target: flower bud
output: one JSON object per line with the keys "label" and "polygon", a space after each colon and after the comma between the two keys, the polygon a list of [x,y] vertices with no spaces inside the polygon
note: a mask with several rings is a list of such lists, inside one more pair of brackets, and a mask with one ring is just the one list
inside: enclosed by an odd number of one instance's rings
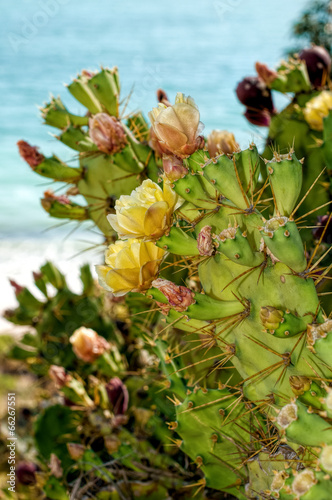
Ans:
{"label": "flower bud", "polygon": [[214,251],[214,247],[211,234],[211,226],[206,225],[202,228],[197,238],[197,245],[200,255],[205,256],[209,256],[213,255]]}
{"label": "flower bud", "polygon": [[52,190],[48,190],[44,192],[44,198],[40,200],[43,207],[48,212],[53,202],[55,201],[61,204],[62,205],[70,205],[71,202],[70,202],[69,198],[65,195],[55,195],[55,194]]}
{"label": "flower bud", "polygon": [[125,132],[121,123],[113,116],[111,116],[106,113],[98,113],[89,119],[89,134],[91,139],[97,146],[99,150],[107,154],[114,154],[122,150],[127,143]]}
{"label": "flower bud", "polygon": [[99,357],[106,351],[110,348],[110,344],[106,340],[105,338],[98,335],[94,330],[85,327],[81,327],[75,331],[69,340],[72,345],[75,355],[80,359],[86,362],[90,363],[95,361]]}
{"label": "flower bud", "polygon": [[163,155],[162,159],[164,172],[167,178],[171,183],[179,179],[184,177],[188,173],[188,169],[183,165],[183,160],[173,155]]}
{"label": "flower bud", "polygon": [[305,61],[310,81],[314,88],[319,88],[325,85],[329,74],[331,69],[331,59],[330,55],[327,50],[323,47],[314,45],[307,49],[302,50],[299,54],[299,59]]}
{"label": "flower bud", "polygon": [[224,131],[217,130],[213,130],[208,137],[208,151],[211,158],[216,156],[218,154],[231,154],[239,149],[239,145],[236,141],[234,135],[230,132],[223,130]]}
{"label": "flower bud", "polygon": [[45,158],[40,152],[39,154],[38,148],[34,146],[31,146],[28,142],[21,140],[16,143],[17,144],[19,151],[20,156],[27,162],[29,166],[33,169],[43,162]]}
{"label": "flower bud", "polygon": [[152,282],[151,286],[156,288],[162,292],[164,296],[165,295],[171,307],[177,311],[182,312],[186,310],[191,304],[195,303],[194,294],[189,288],[183,286],[179,286],[170,281],[163,279],[158,278]]}
{"label": "flower bud", "polygon": [[249,122],[254,125],[259,126],[269,127],[271,120],[271,116],[269,112],[265,110],[255,111],[257,110],[247,109],[244,114],[244,115]]}
{"label": "flower bud", "polygon": [[327,226],[328,226],[324,234],[323,239],[322,241],[328,244],[332,244],[332,220],[329,215],[324,215],[322,216],[318,216],[317,219],[316,226],[318,226],[314,228],[312,232],[315,239],[315,240],[319,240],[321,237],[326,227]]}
{"label": "flower bud", "polygon": [[152,126],[155,136],[159,143],[159,147],[162,152],[166,154],[174,154],[182,158],[185,158],[193,153],[198,149],[204,147],[204,139],[200,134],[203,129],[203,124],[199,121],[200,115],[198,109],[194,101],[191,97],[185,97],[182,93],[178,93],[174,105],[170,106],[160,103],[158,108],[154,108],[149,114]]}
{"label": "flower bud", "polygon": [[76,443],[67,443],[67,447],[69,454],[72,459],[76,461],[82,458],[84,454],[85,450],[85,448],[83,445]]}
{"label": "flower bud", "polygon": [[297,395],[297,397],[310,390],[311,385],[311,381],[308,377],[302,376],[290,376],[289,379],[290,385],[293,392],[296,397]]}
{"label": "flower bud", "polygon": [[23,291],[25,287],[24,287],[20,285],[15,281],[10,279],[9,281],[10,285],[14,288],[15,295],[16,297]]}
{"label": "flower bud", "polygon": [[163,89],[158,89],[156,93],[158,102],[163,104],[166,106],[171,106],[171,104],[166,93]]}
{"label": "flower bud", "polygon": [[48,372],[49,376],[56,386],[59,389],[67,385],[67,384],[71,379],[71,375],[67,374],[64,368],[60,366],[55,365],[51,365]]}
{"label": "flower bud", "polygon": [[37,466],[33,463],[24,461],[17,464],[16,473],[17,480],[20,484],[25,485],[32,485],[36,483],[36,476]]}
{"label": "flower bud", "polygon": [[113,377],[106,385],[106,391],[110,402],[112,406],[114,415],[124,415],[128,409],[129,397],[128,391],[126,387],[122,381],[117,377]]}
{"label": "flower bud", "polygon": [[256,62],[255,67],[256,70],[259,77],[266,85],[270,85],[277,77],[278,79],[278,73],[274,70],[270,69],[266,64],[258,62]]}
{"label": "flower bud", "polygon": [[264,306],[266,307],[261,307],[260,312],[260,319],[264,327],[268,330],[276,330],[280,325],[280,324],[283,320],[283,311],[279,310],[274,307],[270,306]]}

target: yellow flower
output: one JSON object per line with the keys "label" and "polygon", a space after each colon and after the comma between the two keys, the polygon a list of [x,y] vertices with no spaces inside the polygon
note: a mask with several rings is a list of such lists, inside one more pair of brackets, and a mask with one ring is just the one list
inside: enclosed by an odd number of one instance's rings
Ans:
{"label": "yellow flower", "polygon": [[120,296],[132,291],[137,292],[145,290],[149,288],[153,280],[157,277],[161,261],[165,254],[164,250],[158,247],[152,242],[146,242],[142,240],[133,239],[125,241],[119,240],[109,246],[105,253],[105,265],[96,266],[96,270],[98,275],[100,284],[107,290],[112,292],[116,296]]}
{"label": "yellow flower", "polygon": [[161,103],[149,113],[153,131],[155,134],[162,152],[166,154],[172,153],[182,158],[189,156],[199,148],[204,147],[204,139],[199,135],[205,126],[200,122],[200,115],[194,100],[190,97],[178,92],[174,106],[167,106]]}
{"label": "yellow flower", "polygon": [[225,130],[221,131],[222,130],[213,130],[208,137],[208,150],[211,158],[215,157],[218,154],[224,153],[225,154],[231,154],[239,149],[239,145],[236,141],[233,133],[229,132]]}
{"label": "yellow flower", "polygon": [[160,238],[170,226],[173,212],[178,206],[179,202],[177,194],[171,188],[167,182],[164,182],[163,190],[155,183],[149,179],[145,181],[129,195],[122,195],[115,205],[116,215],[108,215],[108,220],[121,239],[132,238],[142,238],[145,240],[151,240]]}
{"label": "yellow flower", "polygon": [[323,119],[328,115],[330,110],[332,110],[332,92],[328,91],[322,91],[321,93],[307,102],[303,112],[305,119],[312,129],[320,131],[323,130]]}

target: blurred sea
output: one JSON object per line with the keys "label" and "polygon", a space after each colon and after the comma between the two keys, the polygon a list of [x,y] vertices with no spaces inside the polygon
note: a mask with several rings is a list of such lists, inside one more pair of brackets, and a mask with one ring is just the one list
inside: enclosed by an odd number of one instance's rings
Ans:
{"label": "blurred sea", "polygon": [[60,95],[73,112],[81,111],[79,106],[71,99],[63,85],[71,80],[82,68],[94,69],[101,65],[119,67],[122,84],[122,97],[133,91],[129,109],[143,109],[145,115],[155,104],[155,90],[160,87],[166,89],[172,101],[178,90],[195,97],[208,133],[214,128],[227,129],[235,133],[237,139],[244,148],[253,139],[259,143],[263,142],[265,130],[252,128],[242,116],[243,108],[237,101],[234,92],[235,85],[242,77],[253,73],[256,59],[274,66],[292,44],[290,36],[291,25],[306,4],[305,0],[195,0],[188,2],[176,0],[101,0],[97,2],[72,0],[18,0],[9,3],[1,0],[0,73],[1,118],[0,123],[1,158],[0,171],[0,233],[2,241],[0,251],[0,310],[15,304],[14,294],[8,284],[8,276],[23,284],[31,284],[31,272],[47,259],[52,258],[66,272],[71,272],[73,283],[77,285],[78,264],[83,261],[98,262],[100,258],[96,251],[75,256],[79,251],[98,242],[98,237],[86,231],[65,238],[71,229],[70,225],[44,232],[49,228],[58,224],[41,209],[39,199],[50,183],[33,174],[17,153],[16,142],[20,138],[40,147],[44,154],[56,153],[65,161],[74,162],[71,152],[53,138],[49,128],[43,127],[37,107],[49,99],[49,93]]}

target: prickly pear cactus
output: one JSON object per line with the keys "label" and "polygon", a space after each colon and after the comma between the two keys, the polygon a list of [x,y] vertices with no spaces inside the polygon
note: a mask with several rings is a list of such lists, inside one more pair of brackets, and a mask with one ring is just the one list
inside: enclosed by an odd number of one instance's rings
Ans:
{"label": "prickly pear cactus", "polygon": [[[56,195],[51,191],[46,192],[42,201],[43,208],[53,217],[79,221],[92,220],[109,240],[112,236],[111,228],[106,222],[105,216],[113,211],[115,200],[122,194],[130,193],[140,182],[141,178],[148,176],[155,178],[157,174],[157,166],[154,152],[148,145],[149,127],[141,113],[131,114],[124,120],[125,108],[120,109],[120,82],[117,68],[104,68],[95,73],[84,71],[66,87],[73,97],[87,109],[84,116],[73,115],[65,106],[59,97],[53,99],[41,109],[44,123],[59,130],[56,138],[70,148],[79,159],[77,166],[70,166],[56,156],[46,157],[35,148],[24,141],[18,141],[20,154],[37,174],[67,184],[66,194]],[[85,198],[86,205],[77,204],[70,198],[79,194]]]}
{"label": "prickly pear cactus", "polygon": [[[299,159],[304,158],[301,196],[307,195],[298,211],[299,215],[307,214],[307,221],[314,223],[318,215],[323,215],[327,213],[331,196],[330,180],[331,176],[331,144],[326,137],[330,137],[332,100],[332,95],[329,89],[330,82],[331,58],[327,51],[321,47],[313,46],[302,51],[287,61],[282,61],[276,70],[272,70],[264,64],[256,63],[257,77],[248,77],[238,84],[236,91],[239,99],[246,107],[245,117],[252,123],[259,126],[269,126],[268,136],[263,154],[264,159],[271,160],[274,154],[286,154],[290,147],[294,148]],[[291,101],[282,111],[277,111],[273,104],[271,91],[281,92],[291,97]],[[311,210],[320,204],[321,209],[312,214],[308,214]],[[303,232],[306,240],[310,241],[310,230]]]}
{"label": "prickly pear cactus", "polygon": [[[332,447],[330,389],[332,321],[322,307],[316,288],[330,270],[321,267],[315,252],[307,259],[300,231],[303,217],[297,214],[307,198],[301,198],[303,165],[292,148],[282,154],[274,154],[264,165],[265,184],[259,184],[261,159],[254,144],[245,150],[210,157],[199,138],[199,113],[192,99],[180,95],[174,105],[160,106],[150,114],[153,130],[166,156],[163,186],[146,181],[128,197],[121,197],[115,207],[116,214],[108,219],[121,238],[106,251],[105,265],[97,267],[100,283],[119,297],[133,290],[154,299],[167,324],[157,329],[156,350],[173,392],[177,418],[170,425],[179,435],[178,443],[204,472],[204,484],[233,494],[239,498],[324,499],[332,486],[330,479]],[[177,274],[185,269],[188,273],[181,284],[175,282]],[[273,204],[264,198],[268,184],[272,193]],[[171,170],[167,159],[173,154]],[[191,356],[190,365],[185,361],[189,352]],[[201,365],[206,367],[205,373],[198,370]]]}

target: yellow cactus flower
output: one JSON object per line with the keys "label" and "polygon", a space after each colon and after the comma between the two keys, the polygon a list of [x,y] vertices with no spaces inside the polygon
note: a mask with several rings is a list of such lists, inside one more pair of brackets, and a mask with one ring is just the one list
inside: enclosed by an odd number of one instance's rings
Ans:
{"label": "yellow cactus flower", "polygon": [[199,148],[204,147],[204,139],[200,134],[205,126],[200,121],[200,116],[199,111],[194,101],[190,96],[186,97],[183,93],[178,93],[175,100],[175,104],[171,106],[167,106],[160,102],[158,108],[154,108],[149,114],[153,131],[158,141],[161,151],[166,154],[172,153],[182,158],[189,156]]}
{"label": "yellow cactus flower", "polygon": [[211,158],[217,155],[222,153],[227,154],[231,154],[236,151],[240,149],[238,144],[235,139],[234,134],[225,130],[213,130],[208,137],[208,150]]}
{"label": "yellow cactus flower", "polygon": [[177,195],[165,180],[163,190],[154,182],[149,179],[145,181],[129,195],[122,195],[115,205],[116,215],[112,214],[108,216],[108,220],[121,239],[134,238],[142,238],[145,240],[152,240],[160,238],[170,226],[173,212],[181,203]]}
{"label": "yellow cactus flower", "polygon": [[319,131],[323,130],[323,119],[328,115],[330,110],[332,110],[332,91],[322,91],[321,93],[307,102],[303,112],[305,119],[312,129]]}
{"label": "yellow cactus flower", "polygon": [[158,247],[152,242],[146,242],[142,240],[135,239],[131,239],[126,241],[119,240],[109,246],[105,253],[105,265],[96,266],[96,270],[98,275],[100,284],[107,290],[112,292],[116,296],[121,296],[131,291],[138,292],[148,289],[158,274],[160,264],[166,252],[162,249]]}

